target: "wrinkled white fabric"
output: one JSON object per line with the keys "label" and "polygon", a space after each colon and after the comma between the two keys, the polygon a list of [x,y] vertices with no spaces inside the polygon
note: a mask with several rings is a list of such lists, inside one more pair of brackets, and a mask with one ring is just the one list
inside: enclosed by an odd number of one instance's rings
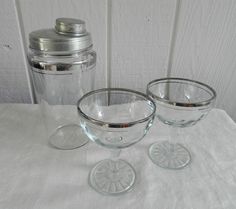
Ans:
{"label": "wrinkled white fabric", "polygon": [[202,121],[193,127],[178,129],[178,134],[174,140],[182,143],[190,150],[192,157],[192,164],[181,170],[165,170],[153,164],[148,156],[148,147],[154,142],[170,138],[170,128],[157,120],[145,138],[139,143],[129,148],[123,150],[120,157],[128,161],[136,169],[137,179],[133,189],[126,194],[114,197],[100,195],[88,186],[88,175],[91,168],[99,161],[109,157],[109,151],[91,142],[81,148],[72,150],[58,150],[49,146],[45,138],[45,128],[41,119],[38,105],[4,104],[0,104],[0,209],[95,209],[171,209],[236,209],[236,125],[223,110],[215,109]]}

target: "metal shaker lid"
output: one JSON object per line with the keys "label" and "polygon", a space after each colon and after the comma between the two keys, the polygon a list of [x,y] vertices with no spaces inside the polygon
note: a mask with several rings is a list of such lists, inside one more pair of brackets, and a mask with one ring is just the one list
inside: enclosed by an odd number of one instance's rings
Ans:
{"label": "metal shaker lid", "polygon": [[57,21],[56,22],[55,29],[58,33],[63,34],[75,36],[80,36],[87,33],[86,30],[85,22],[83,20],[68,18],[59,18],[55,20]]}
{"label": "metal shaker lid", "polygon": [[67,51],[67,52],[80,51],[88,48],[92,46],[92,42],[91,35],[86,30],[85,23],[83,20],[68,18],[58,18],[56,21],[55,29],[45,29],[34,31],[29,34],[30,48],[36,50],[48,52],[52,52],[59,53]]}

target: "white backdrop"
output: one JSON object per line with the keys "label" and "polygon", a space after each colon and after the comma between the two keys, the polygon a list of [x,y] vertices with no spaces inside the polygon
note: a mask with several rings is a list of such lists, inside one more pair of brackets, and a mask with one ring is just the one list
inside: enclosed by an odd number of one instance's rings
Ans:
{"label": "white backdrop", "polygon": [[26,55],[29,32],[38,29],[52,27],[57,17],[65,17],[79,18],[85,20],[88,29],[92,34],[95,49],[98,54],[96,84],[97,88],[110,86],[115,87],[124,87],[144,91],[147,83],[153,79],[168,76],[186,77],[204,82],[215,88],[218,94],[217,107],[224,109],[236,121],[236,97],[234,93],[236,85],[236,0],[137,0],[31,0],[1,0],[0,15],[0,103],[8,102],[31,103],[32,97]]}

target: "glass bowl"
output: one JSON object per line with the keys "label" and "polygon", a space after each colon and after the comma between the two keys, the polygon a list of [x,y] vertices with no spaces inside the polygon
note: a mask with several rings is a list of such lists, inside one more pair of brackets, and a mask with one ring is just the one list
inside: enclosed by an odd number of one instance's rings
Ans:
{"label": "glass bowl", "polygon": [[[120,149],[128,147],[138,142],[144,137],[151,126],[155,115],[155,103],[146,95],[136,91],[118,88],[108,88],[106,89],[100,89],[89,93],[83,96],[78,102],[78,114],[79,112],[81,126],[90,139],[100,145],[111,149],[118,154]],[[114,195],[126,192],[132,187],[135,181],[135,172],[131,165],[124,160],[110,159],[99,162],[90,172],[89,181],[90,185],[97,191],[103,194],[107,194]]]}
{"label": "glass bowl", "polygon": [[[186,127],[195,125],[199,121],[203,119],[214,106],[215,101],[216,97],[216,93],[214,89],[207,85],[203,83],[196,81],[188,79],[180,78],[161,78],[163,79],[152,80],[147,86],[147,95],[151,97],[155,102],[157,110],[156,115],[160,121],[171,126],[176,127]],[[164,141],[166,142],[156,143],[151,146],[149,152],[151,158],[153,162],[162,167],[175,169],[184,167],[189,163],[191,159],[190,154],[186,148],[179,144],[174,144]]]}

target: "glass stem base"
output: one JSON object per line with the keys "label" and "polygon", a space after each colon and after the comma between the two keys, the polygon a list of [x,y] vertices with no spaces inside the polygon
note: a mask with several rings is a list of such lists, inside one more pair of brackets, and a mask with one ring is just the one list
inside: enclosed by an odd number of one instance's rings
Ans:
{"label": "glass stem base", "polygon": [[107,159],[102,161],[101,161],[94,166],[90,173],[89,178],[89,182],[90,186],[98,192],[105,195],[118,195],[126,192],[131,189],[135,182],[135,171],[131,165],[125,161],[120,159],[115,161],[113,160]]}
{"label": "glass stem base", "polygon": [[168,141],[162,141],[164,142],[155,143],[150,146],[149,151],[149,156],[153,162],[155,164],[163,168],[172,169],[179,169],[183,168],[190,163],[191,159],[191,156],[189,152],[185,147],[180,144],[177,143],[175,144]]}
{"label": "glass stem base", "polygon": [[53,133],[49,138],[49,142],[52,147],[59,149],[68,150],[75,149],[84,145],[89,141],[88,137],[84,134],[82,129],[79,125],[75,124],[66,124],[68,125],[59,126]]}

